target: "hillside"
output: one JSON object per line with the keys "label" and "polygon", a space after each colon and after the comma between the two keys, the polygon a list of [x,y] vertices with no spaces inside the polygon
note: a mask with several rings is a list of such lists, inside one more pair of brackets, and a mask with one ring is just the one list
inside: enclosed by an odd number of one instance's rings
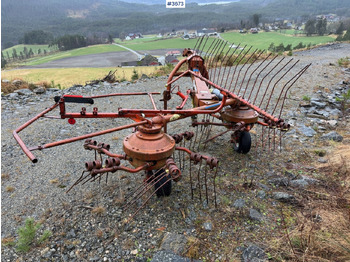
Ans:
{"label": "hillside", "polygon": [[199,5],[195,3],[187,2],[185,9],[166,9],[164,4],[155,5],[108,0],[84,0],[68,1],[46,0],[3,0],[1,9],[2,21],[2,49],[17,44],[26,32],[33,30],[43,30],[51,33],[55,36],[61,36],[65,34],[82,34],[86,36],[98,35],[118,37],[120,33],[128,33],[132,32],[151,33],[167,32],[179,29],[196,29],[206,27],[224,28],[235,24],[239,26],[240,20],[250,20],[254,13],[261,13],[261,19],[274,19],[280,17],[292,19],[303,16],[310,16],[323,13],[335,13],[341,15],[350,14],[350,1],[337,0],[333,1],[319,0],[315,1],[287,0],[271,0],[267,1],[253,0],[243,0],[227,4],[215,5]]}

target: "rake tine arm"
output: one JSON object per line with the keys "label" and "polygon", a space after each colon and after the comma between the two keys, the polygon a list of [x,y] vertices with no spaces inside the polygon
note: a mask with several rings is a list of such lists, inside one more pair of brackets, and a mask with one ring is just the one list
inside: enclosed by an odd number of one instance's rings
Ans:
{"label": "rake tine arm", "polygon": [[57,146],[74,142],[81,140],[82,140],[96,136],[98,136],[129,128],[135,127],[141,125],[147,124],[149,122],[147,121],[143,121],[131,124],[113,128],[93,133],[80,136],[67,139],[54,142],[45,144],[44,145],[35,147],[29,148],[29,151],[37,150],[41,150]]}
{"label": "rake tine arm", "polygon": [[41,117],[42,117],[47,113],[51,111],[59,105],[57,102],[56,104],[45,110],[27,122],[12,132],[15,139],[20,146],[23,151],[33,163],[37,163],[37,158],[31,153],[31,149],[28,148],[18,134],[20,132],[27,127],[37,120]]}

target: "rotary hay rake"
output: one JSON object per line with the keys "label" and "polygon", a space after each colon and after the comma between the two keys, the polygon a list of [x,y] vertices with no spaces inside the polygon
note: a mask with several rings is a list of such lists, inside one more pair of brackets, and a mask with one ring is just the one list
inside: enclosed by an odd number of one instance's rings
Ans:
{"label": "rotary hay rake", "polygon": [[[251,139],[250,132],[255,125],[262,126],[260,138],[257,144],[264,148],[268,145],[269,150],[274,149],[277,142],[281,143],[283,135],[290,127],[281,117],[288,91],[307,69],[309,65],[295,71],[298,61],[277,58],[264,52],[250,48],[235,46],[217,38],[201,37],[193,49],[185,49],[183,53],[184,59],[177,64],[169,76],[163,95],[163,108],[159,110],[154,99],[158,92],[117,93],[95,96],[63,95],[55,98],[55,104],[42,112],[15,130],[13,135],[24,152],[34,164],[38,161],[32,152],[70,143],[85,139],[84,148],[95,152],[94,160],[85,163],[85,169],[77,180],[67,191],[79,184],[84,184],[90,181],[101,181],[103,176],[108,180],[108,175],[117,172],[138,173],[142,171],[145,175],[143,183],[126,196],[124,204],[125,209],[133,207],[134,211],[130,219],[155,195],[159,197],[171,195],[172,181],[178,182],[184,174],[188,174],[192,198],[205,199],[207,203],[212,202],[217,206],[215,181],[219,168],[219,162],[217,158],[199,153],[209,142],[230,131],[235,151],[245,154],[249,152],[251,147]],[[125,124],[104,130],[31,147],[27,147],[19,135],[21,131],[41,118],[68,119],[68,123],[74,125],[77,118],[106,118],[133,119],[133,123]],[[120,108],[115,112],[99,112],[98,108],[92,106],[92,113],[85,106],[78,112],[68,112],[67,104],[74,105],[82,103],[92,105],[101,99],[124,96],[134,99],[145,95],[149,96],[153,109],[126,109]],[[111,153],[109,144],[96,142],[93,137],[123,130],[133,128],[133,132],[123,139],[123,154]],[[169,123],[191,117],[193,130],[168,135]],[[177,84],[184,77],[190,77],[192,86],[185,90]],[[47,114],[59,107],[59,116],[51,116]],[[213,129],[223,127],[223,131]],[[203,115],[202,121],[197,119]],[[216,132],[211,138],[210,134]]]}

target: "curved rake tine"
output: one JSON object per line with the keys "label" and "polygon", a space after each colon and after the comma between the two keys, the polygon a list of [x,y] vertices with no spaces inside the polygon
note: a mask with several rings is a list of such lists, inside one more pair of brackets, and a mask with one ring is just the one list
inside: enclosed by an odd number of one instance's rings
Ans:
{"label": "curved rake tine", "polygon": [[209,38],[209,36],[207,36],[204,44],[202,49],[201,50],[199,54],[199,56],[202,56],[202,54],[206,45]]}
{"label": "curved rake tine", "polygon": [[208,70],[210,65],[209,61],[211,60],[212,53],[215,49],[217,44],[219,41],[219,40],[215,38],[212,42],[208,49],[206,53],[207,54],[207,58],[205,62],[205,65]]}
{"label": "curved rake tine", "polygon": [[[83,178],[84,173],[89,171],[83,171],[81,175],[76,181],[66,192],[67,193],[75,186],[79,184],[81,181],[85,179],[85,178]],[[87,174],[86,178],[87,176],[88,176]]]}
{"label": "curved rake tine", "polygon": [[[239,43],[237,47],[236,45],[236,47],[227,60],[226,65],[224,69],[223,77],[222,78],[220,84],[221,87],[223,82],[223,81],[225,73],[226,73],[226,68],[228,67],[227,65],[231,59],[233,55],[234,55],[238,48],[239,48],[240,44]],[[227,80],[229,76],[229,74],[227,74],[226,77],[226,82],[227,84]],[[226,86],[223,87],[226,88]]]}
{"label": "curved rake tine", "polygon": [[[217,80],[216,79],[216,69],[218,68],[218,64],[219,60],[218,58],[216,62],[214,76],[212,80],[214,82],[219,81]],[[228,41],[226,41],[219,54],[220,56],[224,51],[225,49],[228,44]],[[222,65],[223,64],[221,64],[219,69],[219,71],[217,77],[219,79],[221,73]],[[221,62],[222,63],[226,57],[228,52],[230,51],[229,48],[224,57],[225,58],[222,58]]]}
{"label": "curved rake tine", "polygon": [[128,198],[135,194],[137,192],[141,190],[141,191],[145,188],[143,187],[147,187],[148,183],[148,182],[152,181],[155,177],[155,176],[153,173],[152,175],[148,177],[148,178],[144,180],[142,184],[135,189],[135,190],[131,192],[127,195],[126,196],[125,198]]}
{"label": "curved rake tine", "polygon": [[197,177],[198,182],[199,190],[200,201],[202,201],[201,192],[201,188],[200,177],[200,173],[202,162],[202,158],[199,163],[200,163],[198,170]]}
{"label": "curved rake tine", "polygon": [[[294,76],[286,83],[282,90],[284,90],[287,85],[292,81],[293,81],[292,83],[287,89],[285,93],[285,95],[282,103],[280,112],[279,117],[280,119],[284,105],[284,102],[286,98],[286,96],[289,90],[294,84],[305,72],[311,65],[312,64],[309,64],[303,68]],[[274,109],[272,114],[274,114],[275,111],[277,107],[277,103]],[[295,79],[293,82],[294,77]],[[281,91],[281,93],[280,96],[282,93]],[[279,97],[279,99],[278,102],[280,99]]]}
{"label": "curved rake tine", "polygon": [[[154,182],[157,178],[157,177],[159,170],[157,172],[148,178],[136,189],[127,195],[126,198],[129,198],[133,196],[136,197],[144,191],[142,190],[148,189]],[[162,172],[161,175],[163,175]]]}
{"label": "curved rake tine", "polygon": [[[293,67],[300,61],[298,59],[282,76],[276,81],[271,91],[271,94],[268,100],[267,104],[265,108],[265,111],[267,111],[271,98],[272,95],[274,91],[276,86],[284,76],[288,74]],[[282,89],[281,93],[283,91],[283,87]],[[278,104],[278,101],[277,102]]]}
{"label": "curved rake tine", "polygon": [[152,193],[140,207],[131,215],[127,221],[128,224],[136,215],[148,202],[155,193],[160,189],[167,183],[172,180],[174,179],[172,178],[167,179],[159,188],[158,188],[153,192]]}
{"label": "curved rake tine", "polygon": [[199,53],[200,48],[202,44],[204,37],[205,36],[198,38],[200,39],[198,47],[194,50],[198,53]]}
{"label": "curved rake tine", "polygon": [[198,38],[194,47],[193,50],[196,50],[197,45],[200,40],[200,38]]}
{"label": "curved rake tine", "polygon": [[[246,45],[242,48],[241,49],[241,50],[238,55],[237,55],[232,63],[232,69],[233,67],[235,68],[234,71],[234,73],[237,67],[237,65],[235,65],[236,60],[238,59],[246,47],[248,45]],[[227,84],[230,74],[231,76],[230,71],[233,71],[231,70],[230,69],[227,75],[229,76],[226,78],[225,87],[226,88],[230,91],[230,90],[231,89],[227,88]],[[237,46],[237,50],[239,47],[240,46]],[[232,81],[231,82],[232,84]]]}
{"label": "curved rake tine", "polygon": [[124,206],[125,209],[128,206],[132,206],[134,204],[145,194],[158,182],[166,176],[168,174],[165,172],[158,177],[156,179],[152,180],[152,184],[148,185],[146,189],[135,196],[130,202],[126,202]]}
{"label": "curved rake tine", "polygon": [[[238,81],[240,77],[241,72],[243,69],[248,63],[253,56],[257,51],[259,49],[256,49],[248,58],[240,68],[240,71],[239,69],[235,84],[234,88],[232,92],[234,93],[236,89]],[[239,90],[237,93],[238,96],[239,92]],[[247,52],[244,57],[247,55]],[[247,50],[249,51],[251,49]]]}
{"label": "curved rake tine", "polygon": [[[260,75],[274,60],[279,56],[277,55],[271,59],[265,66],[257,75],[252,88],[249,96],[247,100],[249,101],[253,92],[253,91],[255,88],[255,86]],[[263,64],[271,54],[266,58],[265,59],[262,63],[261,62],[259,66]],[[248,83],[247,84],[248,86]]]}
{"label": "curved rake tine", "polygon": [[222,47],[225,42],[226,41],[221,40],[219,43],[218,48],[217,48],[215,53],[214,53],[212,58],[211,61],[210,68],[213,68],[215,69],[213,70],[211,70],[210,75],[210,77],[208,78],[212,79],[212,75],[213,73],[215,77],[216,67],[215,68],[214,67],[214,63],[217,55],[218,55],[221,50]]}
{"label": "curved rake tine", "polygon": [[[229,87],[228,91],[231,91],[232,87],[232,85],[235,75],[236,71],[238,66],[242,60],[250,50],[252,48],[251,46],[239,60],[235,66],[235,67],[232,77]],[[240,53],[236,58],[234,62],[239,58],[237,57],[240,57],[242,53],[245,49],[247,45],[245,45],[245,46],[241,51]]]}
{"label": "curved rake tine", "polygon": [[[262,106],[262,104],[265,98],[265,94],[266,96],[268,89],[269,91],[270,84],[271,84],[273,79],[293,60],[293,58],[291,59],[283,66],[272,76],[266,88],[263,96],[259,105],[260,109]],[[272,94],[272,92],[270,95],[271,98]]]}
{"label": "curved rake tine", "polygon": [[254,99],[253,104],[255,104],[257,98],[261,88],[263,82],[268,75],[286,58],[284,56],[279,62],[276,62],[278,63],[274,66],[273,67],[263,78],[260,82],[260,84],[257,92]]}
{"label": "curved rake tine", "polygon": [[[260,57],[263,54],[264,50],[262,51],[259,53],[258,53],[257,57],[255,57],[254,61],[252,61],[250,65],[247,69],[242,80],[241,85],[239,89],[238,94],[240,93],[245,79],[247,74],[249,70],[253,65]],[[247,86],[242,96],[243,97],[244,97],[247,90]],[[250,75],[249,81],[251,77],[251,76],[255,71],[255,69]]]}
{"label": "curved rake tine", "polygon": [[215,167],[216,170],[215,171],[213,181],[215,182],[213,183],[214,189],[214,198],[215,208],[217,208],[217,204],[216,189],[216,179],[218,171],[219,165],[218,163],[217,167]]}

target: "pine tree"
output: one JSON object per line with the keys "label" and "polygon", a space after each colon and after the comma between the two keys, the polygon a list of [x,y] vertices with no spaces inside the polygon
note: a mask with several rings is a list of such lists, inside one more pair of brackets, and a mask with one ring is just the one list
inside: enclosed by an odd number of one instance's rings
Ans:
{"label": "pine tree", "polygon": [[1,68],[4,68],[6,66],[7,62],[7,61],[4,56],[2,51],[1,54]]}

